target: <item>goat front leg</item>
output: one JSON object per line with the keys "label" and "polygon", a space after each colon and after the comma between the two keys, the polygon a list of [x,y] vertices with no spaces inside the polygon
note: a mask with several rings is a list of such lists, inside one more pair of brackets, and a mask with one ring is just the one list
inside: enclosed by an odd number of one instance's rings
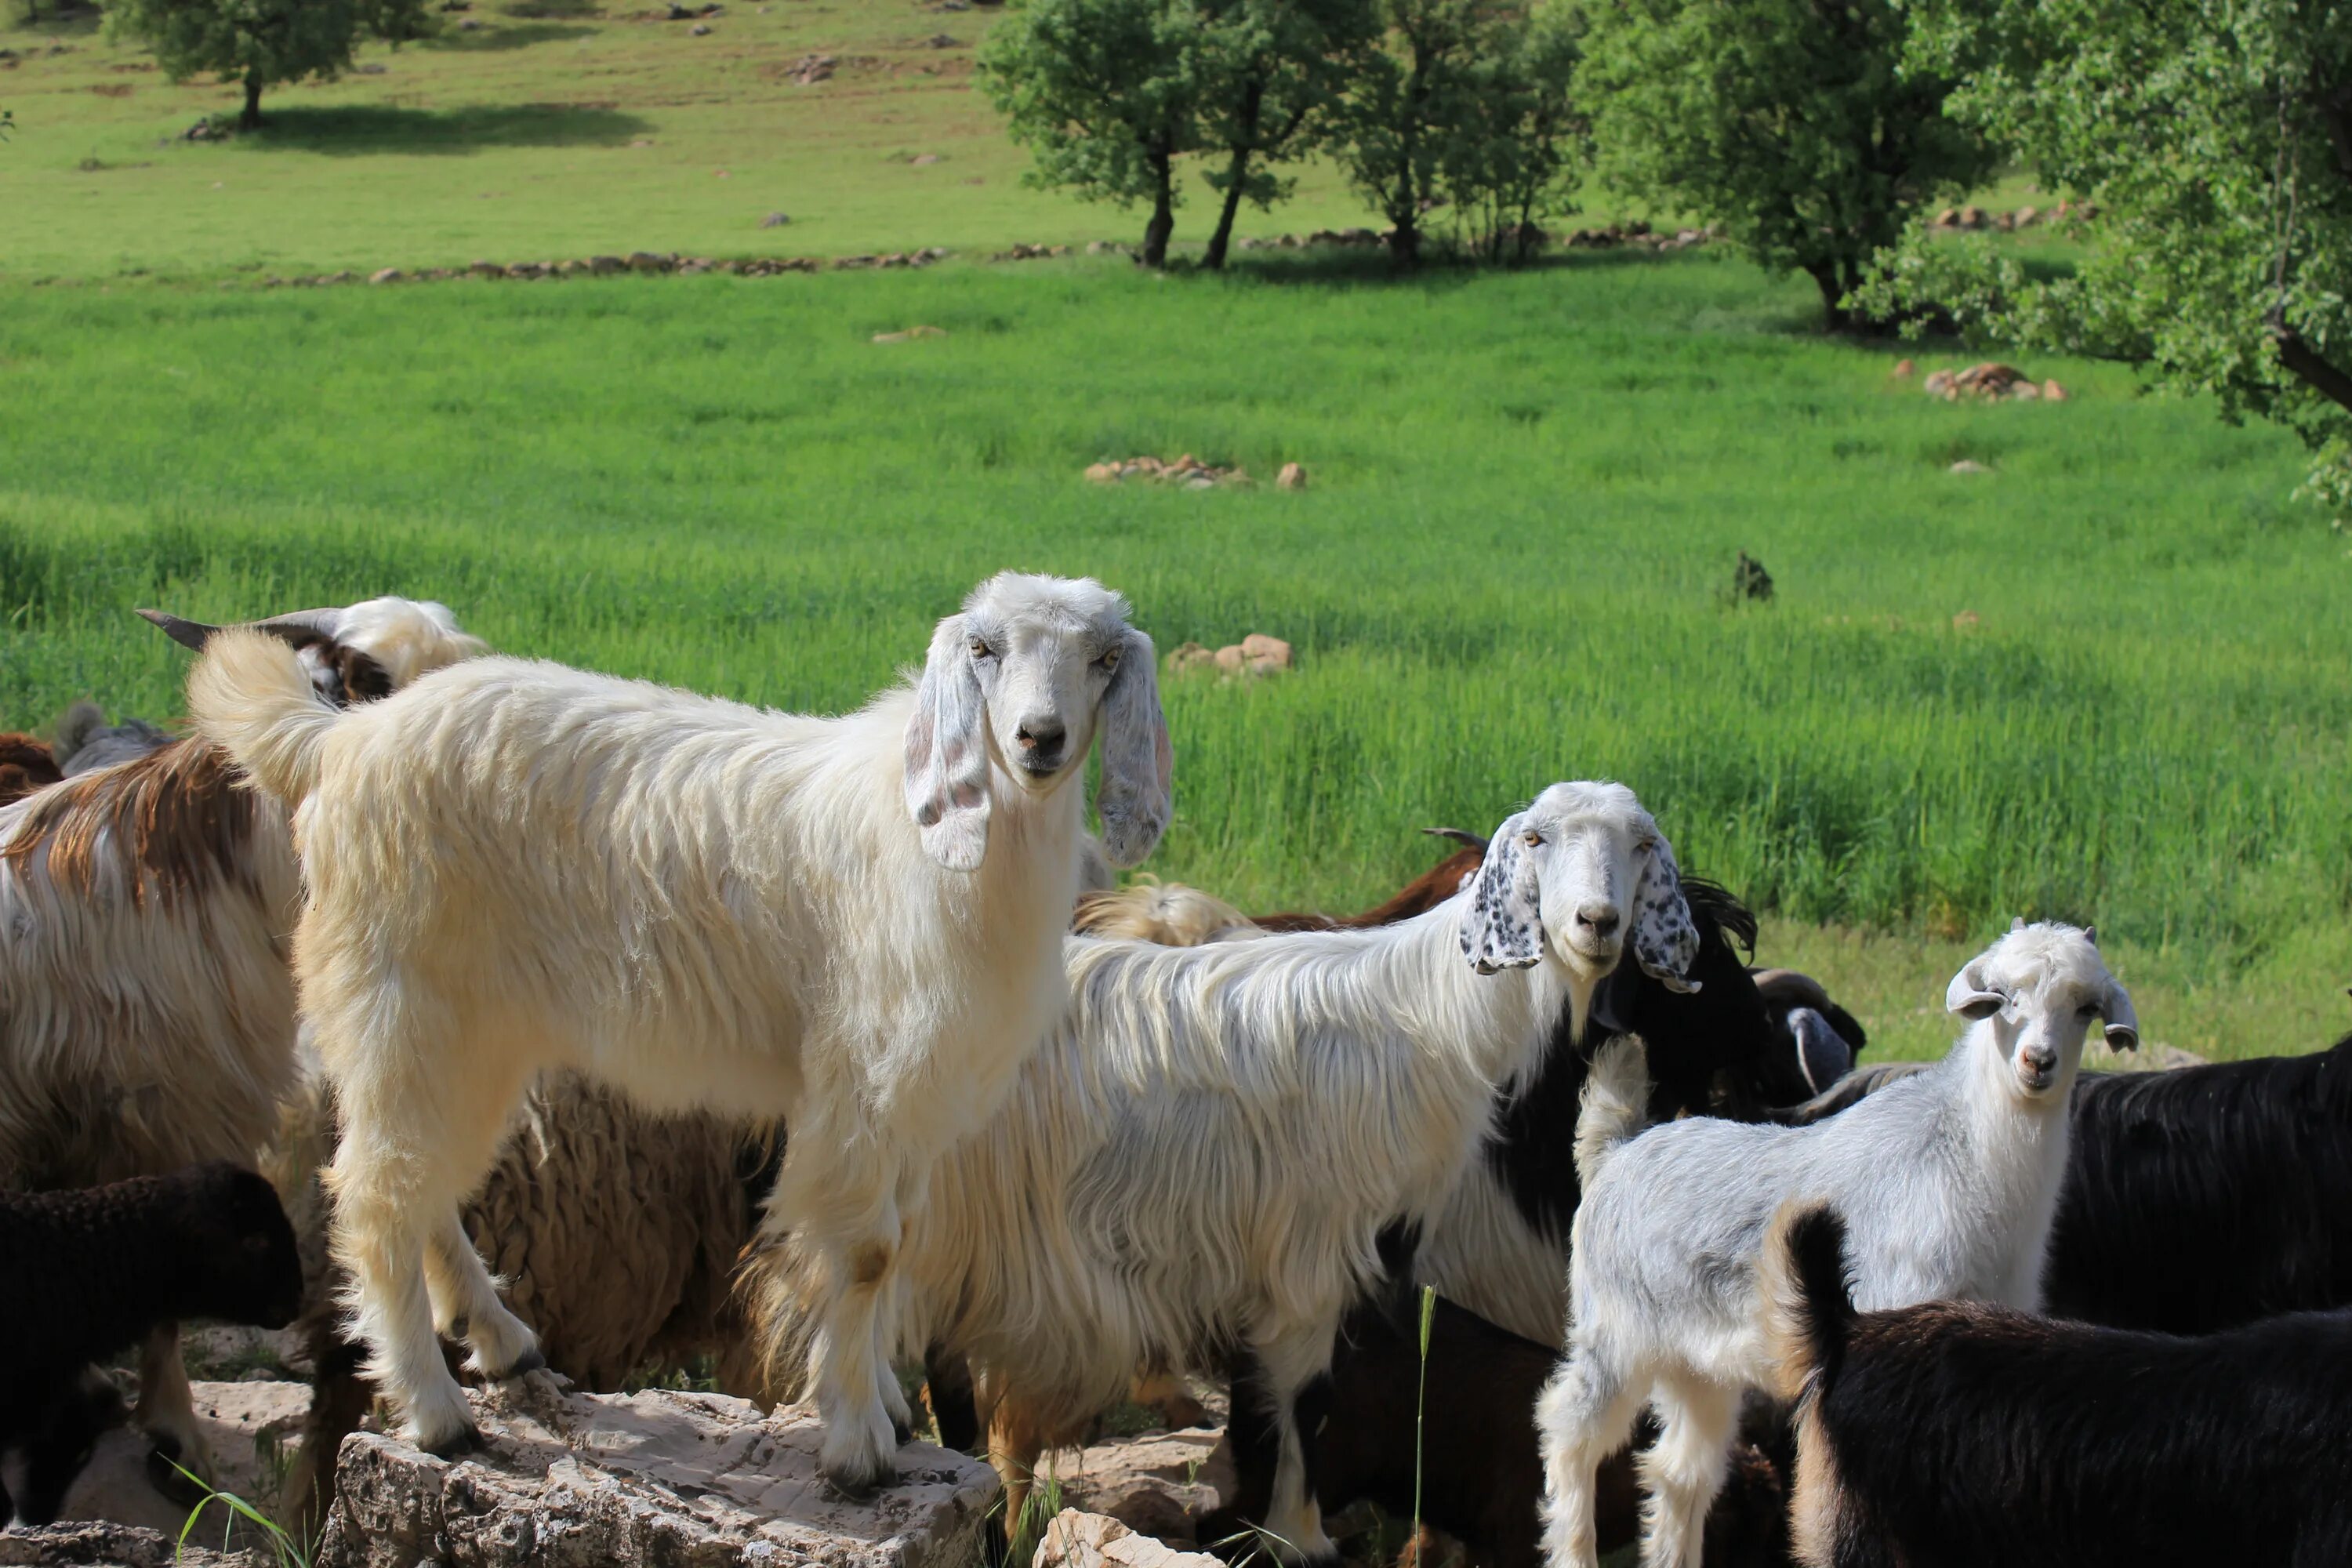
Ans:
{"label": "goat front leg", "polygon": [[1262,1527],[1279,1560],[1286,1563],[1333,1563],[1339,1560],[1338,1549],[1325,1530],[1315,1488],[1319,1426],[1328,1405],[1328,1367],[1337,1324],[1301,1328],[1263,1341],[1255,1347],[1271,1398],[1278,1447],[1272,1489]]}
{"label": "goat front leg", "polygon": [[179,1470],[184,1469],[208,1487],[215,1475],[214,1462],[194,1415],[192,1389],[185,1371],[176,1323],[164,1323],[151,1331],[141,1347],[139,1398],[134,1411],[134,1422],[152,1441],[150,1479],[175,1499],[189,1495],[191,1488]]}
{"label": "goat front leg", "polygon": [[1540,1452],[1544,1468],[1543,1544],[1549,1568],[1598,1568],[1595,1526],[1596,1476],[1605,1458],[1626,1443],[1643,1400],[1613,1369],[1604,1366],[1584,1347],[1573,1347],[1538,1399],[1537,1415]]}
{"label": "goat front leg", "polygon": [[796,1136],[790,1145],[764,1226],[781,1230],[796,1227],[821,1261],[822,1300],[815,1305],[819,1326],[813,1351],[816,1402],[825,1427],[820,1452],[820,1469],[839,1490],[852,1497],[865,1496],[893,1476],[898,1436],[879,1381],[888,1371],[878,1317],[890,1300],[901,1227],[896,1202],[897,1178],[878,1152],[859,1141],[814,1152],[823,1138]]}
{"label": "goat front leg", "polygon": [[1738,1422],[1738,1391],[1697,1377],[1685,1376],[1662,1382],[1654,1398],[1661,1426],[1658,1440],[1636,1461],[1648,1489],[1642,1552],[1643,1568],[1700,1568],[1706,1520],[1722,1485]]}
{"label": "goat front leg", "polygon": [[425,1258],[426,1284],[435,1304],[436,1325],[446,1337],[466,1342],[471,1350],[470,1370],[492,1381],[505,1381],[548,1366],[533,1331],[505,1305],[489,1273],[464,1229],[458,1212],[448,1207],[431,1233]]}

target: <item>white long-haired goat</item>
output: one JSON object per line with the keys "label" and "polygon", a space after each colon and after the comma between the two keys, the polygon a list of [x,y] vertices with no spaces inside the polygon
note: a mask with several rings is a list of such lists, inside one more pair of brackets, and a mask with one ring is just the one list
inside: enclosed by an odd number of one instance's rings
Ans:
{"label": "white long-haired goat", "polygon": [[505,1377],[540,1363],[532,1332],[503,1305],[459,1224],[457,1204],[487,1168],[516,1100],[542,1068],[571,1066],[657,1108],[709,1107],[788,1121],[790,1148],[764,1223],[798,1229],[824,1258],[825,1303],[817,1396],[826,1420],[823,1468],[853,1490],[887,1478],[908,1414],[879,1342],[903,1227],[920,1215],[937,1153],[986,1118],[1064,1005],[1061,938],[1080,879],[1084,762],[1102,734],[1104,848],[1121,865],[1148,854],[1169,817],[1171,762],[1149,638],[1129,626],[1126,602],[1094,582],[1005,574],[986,582],[937,627],[921,676],[844,718],[785,715],[540,662],[477,660],[347,716],[319,707],[279,647],[258,638],[217,638],[190,679],[196,724],[295,813],[310,897],[295,943],[303,1002],[346,1121],[332,1171],[338,1255],[354,1275],[358,1326],[418,1441],[445,1453],[478,1441],[465,1398],[442,1361],[435,1327],[469,1342],[477,1370]]}
{"label": "white long-haired goat", "polygon": [[1684,1118],[1640,1134],[1648,1092],[1639,1039],[1615,1041],[1598,1057],[1577,1131],[1577,1160],[1584,1192],[1570,1234],[1569,1352],[1538,1405],[1546,1473],[1546,1553],[1553,1568],[1592,1568],[1593,1477],[1601,1460],[1625,1442],[1644,1404],[1655,1405],[1663,1431],[1641,1460],[1647,1498],[1642,1557],[1646,1568],[1696,1564],[1707,1509],[1721,1483],[1744,1392],[1777,1385],[1760,1266],[1767,1227],[1783,1203],[1832,1203],[1847,1217],[1854,1303],[1864,1311],[1954,1298],[2036,1310],[2046,1245],[2066,1161],[2070,1096],[2088,1025],[2103,1017],[2109,1045],[2136,1045],[2137,1024],[2127,994],[2108,972],[2088,929],[2021,922],[1950,981],[1947,1008],[1972,1021],[1940,1064],[1890,1085],[1832,1119],[1799,1128]]}
{"label": "white long-haired goat", "polygon": [[[1473,882],[1436,910],[1390,928],[1271,936],[1186,949],[1076,938],[1069,942],[1070,1012],[984,1130],[950,1151],[935,1177],[932,1205],[908,1228],[907,1342],[969,1357],[1013,1517],[1039,1453],[1072,1440],[1126,1392],[1138,1367],[1215,1369],[1222,1349],[1247,1347],[1265,1367],[1282,1453],[1267,1527],[1286,1555],[1332,1551],[1303,1473],[1307,1444],[1292,1415],[1298,1391],[1327,1368],[1343,1313],[1383,1272],[1377,1239],[1390,1223],[1430,1217],[1480,1142],[1497,1083],[1524,1069],[1626,953],[1677,984],[1697,945],[1667,846],[1631,791],[1618,784],[1555,784],[1500,827]],[[790,1366],[790,1258],[767,1275],[762,1314]]]}
{"label": "white long-haired goat", "polygon": [[[284,811],[237,785],[234,767],[219,749],[188,739],[61,783],[0,813],[0,1188],[85,1187],[219,1157],[249,1165],[273,1130],[277,1105],[295,1079],[296,1000],[283,945],[299,909],[299,881]],[[425,671],[484,651],[441,605],[383,597],[344,608],[299,612],[251,625],[302,670],[307,689],[337,704],[376,699]],[[143,1344],[138,1420],[181,1465],[209,1474],[173,1325],[163,1325]],[[151,612],[148,616],[183,644],[201,648],[218,628]]]}

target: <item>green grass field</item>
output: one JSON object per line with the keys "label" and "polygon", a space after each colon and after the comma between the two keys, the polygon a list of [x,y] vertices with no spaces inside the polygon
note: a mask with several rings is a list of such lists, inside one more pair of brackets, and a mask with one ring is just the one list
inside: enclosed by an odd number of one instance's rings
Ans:
{"label": "green grass field", "polygon": [[[1692,869],[1722,879],[1775,911],[1766,957],[1818,964],[1895,1049],[1917,1053],[1948,1037],[1933,1005],[1965,946],[2021,913],[2097,919],[2154,1038],[2219,1055],[2321,1044],[2343,1025],[2352,837],[2343,796],[2352,664],[2344,542],[2291,500],[2298,453],[2276,431],[2223,427],[2206,406],[2141,399],[2122,370],[2052,362],[2070,402],[1950,407],[1887,375],[1893,356],[1813,335],[1810,290],[1700,257],[1585,258],[1517,277],[1442,274],[1408,283],[1294,262],[1214,279],[1085,262],[746,280],[720,277],[284,291],[122,284],[0,292],[0,725],[37,724],[85,692],[138,712],[173,712],[184,657],[126,612],[147,602],[215,617],[394,591],[444,598],[497,645],[780,705],[837,709],[887,680],[971,581],[1005,564],[1098,575],[1129,593],[1161,648],[1269,630],[1299,646],[1299,671],[1259,685],[1171,684],[1180,818],[1151,868],[1255,904],[1361,905],[1432,859],[1423,824],[1486,827],[1554,778],[1608,774],[1637,786]],[[1189,451],[1268,476],[1286,459],[1308,465],[1308,490],[1193,493],[1087,485],[1079,469],[1102,457]],[[1725,594],[1741,547],[1776,574],[1774,603],[1737,608]],[[950,335],[889,346],[869,338],[919,321]]]}

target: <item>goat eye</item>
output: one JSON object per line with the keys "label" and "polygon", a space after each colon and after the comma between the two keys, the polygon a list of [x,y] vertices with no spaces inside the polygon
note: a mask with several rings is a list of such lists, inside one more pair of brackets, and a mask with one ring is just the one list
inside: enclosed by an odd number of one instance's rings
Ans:
{"label": "goat eye", "polygon": [[975,658],[986,658],[993,657],[993,651],[984,638],[975,637],[971,640],[971,652]]}
{"label": "goat eye", "polygon": [[1540,847],[1544,841],[1540,832],[1535,831],[1528,831],[1522,835],[1522,840],[1525,845],[1530,847]]}
{"label": "goat eye", "polygon": [[1638,840],[1635,848],[1637,853],[1647,854],[1654,852],[1658,847],[1658,840],[1653,837]]}
{"label": "goat eye", "polygon": [[1113,647],[1103,653],[1098,661],[1102,668],[1107,670],[1116,670],[1123,650],[1118,647]]}

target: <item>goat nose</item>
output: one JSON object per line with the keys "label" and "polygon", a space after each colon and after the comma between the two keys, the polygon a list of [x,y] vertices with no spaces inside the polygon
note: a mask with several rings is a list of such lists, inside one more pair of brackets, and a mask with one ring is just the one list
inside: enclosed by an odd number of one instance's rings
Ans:
{"label": "goat nose", "polygon": [[1040,751],[1050,752],[1059,748],[1066,735],[1066,726],[1058,720],[1039,719],[1025,721],[1017,728],[1016,740],[1024,751]]}
{"label": "goat nose", "polygon": [[1620,911],[1612,904],[1591,903],[1581,906],[1576,912],[1576,920],[1579,925],[1588,928],[1597,936],[1606,938],[1613,934],[1621,922]]}

